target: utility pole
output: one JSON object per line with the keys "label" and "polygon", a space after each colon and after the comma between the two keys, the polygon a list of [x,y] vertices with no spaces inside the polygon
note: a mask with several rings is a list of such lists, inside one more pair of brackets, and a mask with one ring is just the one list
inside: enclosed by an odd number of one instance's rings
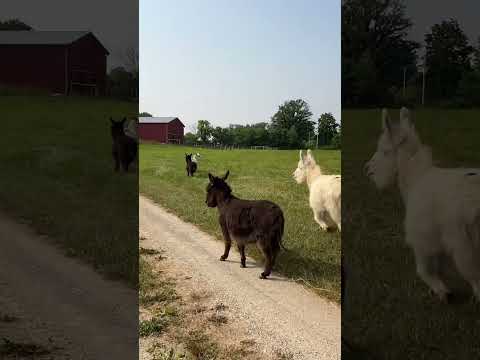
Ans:
{"label": "utility pole", "polygon": [[426,53],[424,56],[423,68],[422,75],[422,106],[424,106],[425,102],[425,82],[426,64]]}

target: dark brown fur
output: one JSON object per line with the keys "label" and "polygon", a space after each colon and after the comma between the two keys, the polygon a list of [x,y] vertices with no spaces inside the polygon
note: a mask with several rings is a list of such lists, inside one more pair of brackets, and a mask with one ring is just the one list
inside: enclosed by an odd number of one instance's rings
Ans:
{"label": "dark brown fur", "polygon": [[124,126],[126,118],[120,121],[116,121],[110,118],[111,126],[111,133],[113,141],[112,150],[112,154],[114,159],[115,167],[115,171],[119,171],[120,165],[125,172],[128,172],[128,167],[134,160],[137,156],[138,150],[138,144],[136,140],[131,137],[126,135],[124,131]]}
{"label": "dark brown fur", "polygon": [[232,239],[236,240],[238,249],[241,255],[241,267],[246,267],[245,246],[249,243],[256,243],[257,247],[261,250],[265,258],[265,267],[263,272],[261,273],[260,278],[265,279],[269,276],[275,263],[276,257],[282,245],[282,238],[284,231],[284,218],[283,213],[280,207],[272,202],[263,200],[243,200],[236,197],[231,193],[231,189],[225,181],[229,174],[229,170],[224,177],[219,178],[209,174],[210,183],[207,187],[207,193],[206,204],[210,207],[217,207],[219,214],[219,221],[225,241],[225,250],[220,260],[225,261],[228,257]]}
{"label": "dark brown fur", "polygon": [[196,172],[197,168],[197,164],[196,163],[192,161],[192,154],[185,154],[186,165],[187,175],[188,176],[192,176],[193,178],[193,174]]}

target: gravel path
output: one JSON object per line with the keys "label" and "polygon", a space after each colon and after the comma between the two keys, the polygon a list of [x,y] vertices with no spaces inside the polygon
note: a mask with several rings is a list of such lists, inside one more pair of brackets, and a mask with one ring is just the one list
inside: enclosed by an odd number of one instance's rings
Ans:
{"label": "gravel path", "polygon": [[201,285],[207,291],[216,294],[217,299],[232,308],[245,323],[249,333],[263,346],[265,352],[274,352],[279,349],[292,353],[296,359],[310,360],[333,359],[340,359],[341,312],[339,306],[323,299],[307,290],[303,287],[275,273],[270,280],[262,280],[258,278],[261,269],[255,261],[247,258],[247,268],[243,269],[239,266],[239,255],[233,247],[228,261],[220,262],[219,258],[223,251],[223,244],[192,225],[184,222],[144,197],[140,197],[139,203],[140,213],[140,231],[146,238],[141,246],[165,250],[171,260],[175,261],[177,266],[192,274],[196,283]]}
{"label": "gravel path", "polygon": [[[135,359],[138,355],[138,297],[137,292],[120,283],[105,280],[88,266],[65,256],[55,247],[29,230],[26,226],[21,225],[0,214],[0,312],[5,316],[12,317],[11,321],[0,321],[0,339],[6,338],[17,343],[35,343],[52,351],[49,355],[33,357],[37,359]],[[0,354],[0,358],[16,358]]]}

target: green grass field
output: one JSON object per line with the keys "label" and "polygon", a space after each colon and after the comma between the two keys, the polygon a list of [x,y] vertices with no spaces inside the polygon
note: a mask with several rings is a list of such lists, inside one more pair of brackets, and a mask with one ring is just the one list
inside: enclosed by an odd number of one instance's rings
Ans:
{"label": "green grass field", "polygon": [[121,175],[113,173],[109,116],[115,117],[137,115],[138,104],[102,99],[39,96],[35,97],[9,96],[0,98],[0,109],[2,129],[2,149],[0,153],[1,174],[0,179],[0,209],[29,224],[40,233],[48,235],[65,249],[68,255],[81,257],[109,276],[125,279],[131,284],[136,284],[138,280],[138,191],[136,174]]}
{"label": "green grass field", "polygon": [[[284,244],[290,251],[280,253],[276,269],[294,279],[303,280],[315,288],[322,295],[339,302],[340,288],[340,235],[336,233],[323,233],[314,221],[312,212],[308,204],[308,190],[306,185],[297,185],[291,176],[298,162],[298,151],[272,151],[236,150],[230,151],[198,149],[176,146],[141,144],[140,151],[140,192],[172,211],[186,221],[197,224],[204,230],[222,239],[217,210],[208,208],[205,203],[206,193],[205,189],[208,183],[208,171],[219,176],[230,170],[229,182],[236,196],[247,199],[267,199],[278,203],[284,211],[286,222]],[[332,150],[319,150],[314,152],[317,161],[327,172],[340,173],[340,152]],[[193,178],[187,177],[185,169],[185,153],[194,151],[202,154],[198,171]],[[258,259],[263,259],[252,245],[249,253]]]}
{"label": "green grass field", "polygon": [[[426,286],[417,276],[413,254],[404,241],[403,227],[404,211],[397,188],[380,193],[363,175],[362,167],[375,151],[377,138],[380,133],[380,110],[343,111],[342,117],[343,145],[342,157],[343,187],[343,218],[342,249],[349,271],[346,289],[346,300],[342,314],[342,335],[364,346],[381,359],[480,359],[480,305],[468,301],[453,305],[442,304],[430,294]],[[423,142],[432,147],[434,160],[439,165],[445,167],[480,167],[480,154],[478,150],[480,129],[480,111],[465,111],[429,110],[413,111],[413,119]],[[450,280],[455,285],[459,285],[458,276],[450,275]],[[391,116],[398,119],[398,111],[392,111]]]}

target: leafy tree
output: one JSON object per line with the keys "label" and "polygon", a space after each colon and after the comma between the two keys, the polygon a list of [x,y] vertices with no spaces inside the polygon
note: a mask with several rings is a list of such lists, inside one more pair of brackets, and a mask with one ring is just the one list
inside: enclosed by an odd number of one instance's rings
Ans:
{"label": "leafy tree", "polygon": [[185,145],[193,145],[197,142],[197,138],[196,135],[189,132],[187,133],[186,133],[184,137],[184,141]]}
{"label": "leafy tree", "polygon": [[230,138],[229,129],[227,128],[222,128],[218,126],[213,129],[211,134],[212,138],[212,142],[215,144],[220,144],[224,145],[228,144]]}
{"label": "leafy tree", "polygon": [[0,31],[12,31],[33,30],[31,26],[30,26],[18,19],[9,19],[4,21],[0,21]]}
{"label": "leafy tree", "polygon": [[139,114],[139,117],[151,117],[153,116],[149,113],[147,112],[143,112]]}
{"label": "leafy tree", "polygon": [[457,98],[460,105],[467,106],[480,106],[480,71],[471,71],[463,74],[462,78],[459,82],[457,94]]}
{"label": "leafy tree", "polygon": [[342,0],[342,102],[344,106],[365,105],[373,105],[378,106],[379,103],[392,101],[393,95],[388,90],[394,85],[401,84],[403,80],[403,69],[407,68],[407,74],[413,78],[416,74],[416,50],[419,45],[407,38],[412,23],[405,15],[405,6],[402,0]]}
{"label": "leafy tree", "polygon": [[278,110],[271,119],[271,127],[274,129],[284,129],[289,132],[294,125],[295,127],[295,131],[299,139],[303,140],[307,140],[310,132],[311,134],[314,129],[314,123],[310,120],[312,115],[308,103],[301,99],[287,101],[280,105]]}
{"label": "leafy tree", "polygon": [[323,113],[318,120],[318,125],[317,130],[319,137],[319,141],[321,145],[330,145],[333,138],[337,132],[338,125],[335,120],[334,116],[330,113]]}
{"label": "leafy tree", "polygon": [[109,92],[111,96],[121,98],[130,98],[132,95],[133,89],[135,89],[135,81],[132,73],[128,71],[123,67],[117,67],[112,69],[108,75]]}
{"label": "leafy tree", "polygon": [[298,148],[300,144],[300,142],[296,129],[295,125],[293,125],[289,130],[287,133],[288,145],[291,148]]}
{"label": "leafy tree", "polygon": [[212,134],[213,129],[209,121],[205,120],[198,120],[197,125],[197,136],[203,144],[208,144],[210,141]]}
{"label": "leafy tree", "polygon": [[331,144],[334,148],[339,149],[341,148],[341,128],[340,125],[337,131],[333,137],[331,143]]}
{"label": "leafy tree", "polygon": [[471,58],[474,52],[474,48],[469,43],[468,38],[461,28],[456,20],[450,19],[437,24],[433,25],[430,33],[425,34],[427,74],[428,80],[426,84],[428,91],[430,97],[436,100],[450,99],[457,92],[458,86],[463,74],[471,70]]}
{"label": "leafy tree", "polygon": [[280,128],[276,127],[278,128],[270,128],[269,135],[270,140],[269,141],[270,145],[274,147],[284,148],[288,148],[288,130],[284,128]]}

